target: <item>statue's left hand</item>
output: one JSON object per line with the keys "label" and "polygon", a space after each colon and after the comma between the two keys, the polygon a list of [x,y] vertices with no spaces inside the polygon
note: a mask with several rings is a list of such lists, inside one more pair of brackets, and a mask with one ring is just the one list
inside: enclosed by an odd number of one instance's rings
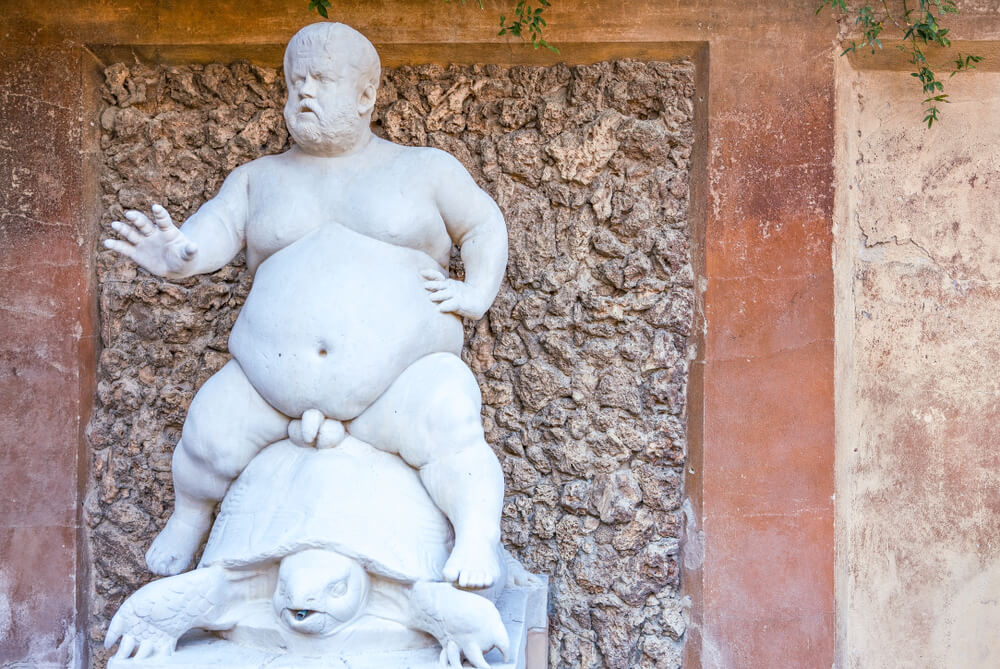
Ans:
{"label": "statue's left hand", "polygon": [[467,318],[478,319],[483,317],[490,305],[488,300],[484,305],[484,300],[466,283],[448,278],[438,271],[434,270],[422,270],[421,275],[425,280],[424,287],[429,292],[431,301],[438,303],[440,312],[454,313]]}

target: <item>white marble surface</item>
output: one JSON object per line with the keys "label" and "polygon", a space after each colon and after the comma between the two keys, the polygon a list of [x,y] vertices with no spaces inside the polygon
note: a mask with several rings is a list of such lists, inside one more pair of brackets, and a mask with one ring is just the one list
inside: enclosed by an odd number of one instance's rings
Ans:
{"label": "white marble surface", "polygon": [[[107,669],[190,669],[225,666],[235,669],[393,669],[439,669],[440,650],[436,647],[404,652],[381,652],[375,649],[324,657],[310,657],[263,651],[238,645],[208,632],[194,631],[182,638],[175,653],[169,657],[141,660],[110,660]],[[526,665],[526,643],[529,630],[544,630],[546,623],[547,579],[541,576],[535,586],[507,588],[496,602],[512,643],[508,659],[504,660],[497,650],[485,655],[491,669],[542,669]]]}

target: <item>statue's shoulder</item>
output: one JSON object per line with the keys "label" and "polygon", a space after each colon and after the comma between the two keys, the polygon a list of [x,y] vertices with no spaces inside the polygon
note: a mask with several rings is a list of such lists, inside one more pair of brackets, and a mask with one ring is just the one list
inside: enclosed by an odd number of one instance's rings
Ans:
{"label": "statue's shoulder", "polygon": [[390,146],[389,151],[393,152],[396,160],[409,166],[416,167],[435,175],[459,170],[466,172],[465,168],[458,159],[446,151],[437,148],[424,146],[409,146],[397,144],[392,142],[384,141],[384,143]]}
{"label": "statue's shoulder", "polygon": [[233,174],[240,172],[251,178],[256,175],[282,168],[287,162],[286,157],[287,151],[282,153],[262,156],[241,165],[233,170]]}

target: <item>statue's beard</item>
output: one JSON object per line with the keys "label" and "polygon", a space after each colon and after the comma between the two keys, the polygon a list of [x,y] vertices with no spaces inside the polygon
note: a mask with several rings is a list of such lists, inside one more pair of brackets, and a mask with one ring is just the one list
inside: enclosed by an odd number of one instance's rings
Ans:
{"label": "statue's beard", "polygon": [[284,109],[284,116],[288,130],[296,143],[307,153],[321,155],[336,155],[354,148],[369,123],[364,116],[359,115],[354,104],[332,109],[320,109],[312,100],[307,103],[314,113],[301,113],[301,102],[293,102],[289,100]]}

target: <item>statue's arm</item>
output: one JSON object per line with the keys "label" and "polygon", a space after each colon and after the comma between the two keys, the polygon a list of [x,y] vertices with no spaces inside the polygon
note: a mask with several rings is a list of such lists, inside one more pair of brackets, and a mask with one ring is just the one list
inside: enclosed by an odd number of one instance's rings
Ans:
{"label": "statue's arm", "polygon": [[244,244],[248,207],[248,165],[233,171],[225,181],[218,194],[206,203],[179,229],[174,224],[168,212],[162,206],[154,204],[152,210],[152,222],[144,213],[132,210],[125,213],[126,221],[114,221],[112,226],[121,239],[105,239],[106,247],[128,257],[151,273],[173,279],[214,271],[225,265],[237,254]]}
{"label": "statue's arm", "polygon": [[204,203],[180,228],[180,232],[197,245],[198,250],[182,276],[189,276],[216,271],[232,260],[242,248],[245,242],[249,203],[249,173],[252,169],[250,165],[244,165],[231,172],[224,182],[217,195]]}
{"label": "statue's arm", "polygon": [[[436,202],[451,239],[459,246],[465,270],[464,288],[452,290],[453,295],[441,301],[442,310],[455,312],[470,318],[481,318],[490,307],[497,294],[505,273],[508,256],[508,241],[506,224],[499,208],[492,198],[480,188],[457,159],[444,152],[434,152],[438,169],[434,170]],[[438,296],[448,289],[442,286]]]}

